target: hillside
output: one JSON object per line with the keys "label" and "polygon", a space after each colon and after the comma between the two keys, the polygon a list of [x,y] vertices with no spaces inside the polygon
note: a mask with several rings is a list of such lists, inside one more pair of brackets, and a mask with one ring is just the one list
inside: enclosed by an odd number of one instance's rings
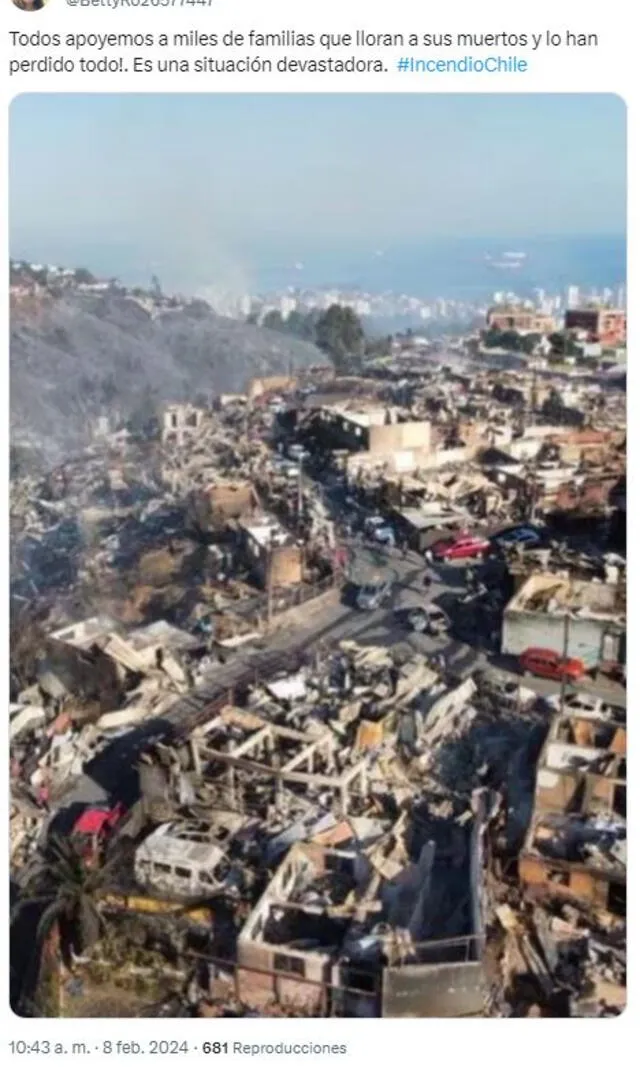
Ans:
{"label": "hillside", "polygon": [[91,293],[71,291],[53,299],[47,292],[12,302],[10,344],[12,442],[34,444],[54,459],[84,442],[90,419],[109,410],[124,418],[153,403],[243,390],[250,376],[281,372],[318,362],[318,350],[307,342],[219,316],[201,301],[159,311],[123,292]]}

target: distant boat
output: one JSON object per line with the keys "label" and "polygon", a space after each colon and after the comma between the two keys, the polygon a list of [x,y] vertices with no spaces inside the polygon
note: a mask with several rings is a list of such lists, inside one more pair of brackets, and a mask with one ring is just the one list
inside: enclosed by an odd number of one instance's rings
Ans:
{"label": "distant boat", "polygon": [[513,252],[509,251],[503,253],[499,256],[495,257],[489,253],[485,254],[485,260],[489,265],[495,269],[519,269],[527,258],[527,254],[523,252]]}

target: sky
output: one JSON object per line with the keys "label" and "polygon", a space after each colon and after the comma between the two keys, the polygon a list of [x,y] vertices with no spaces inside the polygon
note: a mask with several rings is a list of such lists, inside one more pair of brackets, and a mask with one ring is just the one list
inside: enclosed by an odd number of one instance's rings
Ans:
{"label": "sky", "polygon": [[10,230],[13,257],[82,266],[132,282],[147,281],[155,272],[167,289],[202,293],[211,285],[244,292],[254,287],[256,278],[274,265],[333,260],[338,275],[345,257],[462,238],[523,239],[527,237],[621,235],[626,229],[626,113],[622,99],[611,95],[434,94],[363,95],[24,94],[13,101],[10,117]]}

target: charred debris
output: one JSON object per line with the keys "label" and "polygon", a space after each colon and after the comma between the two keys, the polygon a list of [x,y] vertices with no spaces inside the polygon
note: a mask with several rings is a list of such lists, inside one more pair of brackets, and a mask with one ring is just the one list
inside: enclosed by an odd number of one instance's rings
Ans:
{"label": "charred debris", "polygon": [[[591,619],[586,597],[576,609],[557,607],[560,583],[615,589],[615,656],[624,656],[624,440],[617,397],[604,399],[595,429],[543,423],[538,399],[514,407],[507,374],[436,369],[416,380],[401,367],[383,379],[337,379],[320,367],[299,378],[255,379],[242,395],[219,396],[210,406],[169,405],[153,435],[114,430],[103,418],[89,450],[42,476],[23,474],[12,480],[11,844],[14,1007],[23,1014],[485,1016],[617,1014],[625,1004],[626,730],[624,700],[602,699],[588,686],[546,692],[483,661],[461,674],[411,640],[370,641],[349,634],[341,598],[358,543],[372,536],[387,559],[411,555],[421,569],[436,539],[471,531],[495,550],[490,561],[506,592],[492,601],[487,577],[478,595],[487,594],[502,649],[556,611],[575,620],[559,632],[564,643]],[[36,901],[63,897],[68,907],[27,952],[19,930]],[[521,597],[542,574],[550,591],[545,605]],[[539,532],[527,545],[495,533],[523,527]],[[586,666],[601,669],[601,649]]]}

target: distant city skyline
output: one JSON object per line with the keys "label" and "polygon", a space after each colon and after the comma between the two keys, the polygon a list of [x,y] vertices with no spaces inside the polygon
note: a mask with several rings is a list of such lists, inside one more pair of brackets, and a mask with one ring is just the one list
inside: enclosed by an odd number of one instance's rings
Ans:
{"label": "distant city skyline", "polygon": [[[423,281],[422,292],[432,291],[439,266],[465,289],[490,284],[491,264],[482,257],[521,249],[529,254],[527,272],[533,285],[591,284],[614,285],[624,282],[624,236],[626,225],[626,116],[623,101],[613,95],[221,95],[48,95],[26,94],[13,101],[10,118],[10,226],[13,257],[81,265],[139,283],[156,273],[168,289],[206,293],[207,288],[246,292],[288,284],[387,284],[398,274],[398,292]],[[552,262],[553,248],[575,241],[601,248],[609,266],[575,272],[582,257],[574,250],[552,278],[545,277],[544,261]]]}

